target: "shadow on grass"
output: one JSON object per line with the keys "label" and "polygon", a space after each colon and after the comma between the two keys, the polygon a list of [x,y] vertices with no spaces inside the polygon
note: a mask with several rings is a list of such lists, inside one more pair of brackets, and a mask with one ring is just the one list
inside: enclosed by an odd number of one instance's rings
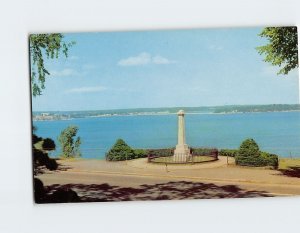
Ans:
{"label": "shadow on grass", "polygon": [[286,176],[290,177],[293,177],[300,178],[300,166],[292,166],[287,169],[280,169],[278,170],[282,173],[280,174]]}
{"label": "shadow on grass", "polygon": [[244,190],[234,185],[228,185],[220,186],[210,183],[207,184],[195,182],[181,181],[171,182],[150,185],[142,185],[137,188],[113,186],[106,183],[102,184],[92,184],[88,185],[78,184],[70,184],[62,185],[56,184],[45,187],[45,198],[40,202],[42,203],[71,202],[96,202],[119,201],[148,200],[171,200],[194,199],[230,198],[268,197],[272,196],[265,192]]}

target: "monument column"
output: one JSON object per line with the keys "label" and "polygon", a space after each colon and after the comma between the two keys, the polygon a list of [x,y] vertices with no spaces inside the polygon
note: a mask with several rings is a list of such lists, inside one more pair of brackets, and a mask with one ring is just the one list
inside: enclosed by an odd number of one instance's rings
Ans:
{"label": "monument column", "polygon": [[184,116],[184,112],[185,111],[181,110],[177,113],[178,115],[178,143],[176,146],[176,148],[174,154],[174,160],[180,162],[186,162],[188,158],[190,155],[190,150],[188,147],[188,146],[185,141],[185,129]]}

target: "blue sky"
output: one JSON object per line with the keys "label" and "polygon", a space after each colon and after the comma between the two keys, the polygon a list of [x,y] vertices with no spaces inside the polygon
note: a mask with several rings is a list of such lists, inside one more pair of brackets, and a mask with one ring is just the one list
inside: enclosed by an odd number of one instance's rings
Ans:
{"label": "blue sky", "polygon": [[208,106],[242,104],[290,104],[299,103],[298,69],[293,71],[288,75],[276,75],[278,68],[263,62],[263,57],[258,54],[254,47],[266,44],[266,40],[257,36],[263,28],[233,28],[229,29],[166,30],[162,31],[112,32],[65,34],[65,41],[76,41],[75,45],[70,49],[69,57],[44,61],[51,75],[46,80],[46,87],[41,96],[33,97],[33,111],[80,110],[94,110],[127,108],[154,107],[197,106]]}

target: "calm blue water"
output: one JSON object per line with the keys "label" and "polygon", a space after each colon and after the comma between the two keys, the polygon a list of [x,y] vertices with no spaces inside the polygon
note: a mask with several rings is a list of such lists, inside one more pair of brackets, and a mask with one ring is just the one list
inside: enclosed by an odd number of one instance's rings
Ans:
{"label": "calm blue water", "polygon": [[[274,112],[270,113],[254,113],[232,114],[188,114],[185,116],[186,132],[186,139],[189,146],[200,147],[238,148],[241,142],[246,138],[254,138],[259,145],[261,150],[277,154],[284,157],[295,156],[300,157],[300,112]],[[57,150],[51,153],[51,156],[57,156],[60,150],[57,138],[61,131],[69,125],[75,125],[79,127],[78,135],[82,138],[81,150],[83,158],[92,158],[103,159],[106,151],[114,144],[117,138],[122,138],[131,146],[135,148],[163,148],[176,146],[177,140],[177,115],[154,115],[150,116],[123,116],[92,118],[86,118],[61,121],[39,121],[34,123],[37,128],[36,135],[44,137],[49,137],[56,140]]]}

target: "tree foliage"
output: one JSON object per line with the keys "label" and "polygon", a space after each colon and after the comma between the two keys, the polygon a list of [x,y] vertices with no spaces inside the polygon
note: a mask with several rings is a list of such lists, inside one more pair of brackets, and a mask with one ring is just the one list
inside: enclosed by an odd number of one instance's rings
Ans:
{"label": "tree foliage", "polygon": [[54,33],[52,34],[34,34],[30,35],[29,40],[29,44],[31,67],[31,77],[32,95],[34,96],[41,95],[42,91],[45,87],[45,80],[47,75],[50,75],[49,71],[46,68],[44,62],[44,55],[48,59],[58,58],[61,53],[66,57],[68,56],[68,50],[75,42],[66,43],[63,39],[63,35],[59,33]]}
{"label": "tree foliage", "polygon": [[278,167],[278,156],[273,154],[270,154],[266,152],[260,152],[259,147],[256,142],[252,139],[245,139],[240,146],[238,153],[235,154],[235,161],[237,165],[246,166],[260,167],[263,166],[270,166],[277,169]]}
{"label": "tree foliage", "polygon": [[236,157],[238,155],[239,151],[240,150],[234,149],[222,149],[219,151],[219,155],[221,156]]}
{"label": "tree foliage", "polygon": [[259,147],[257,143],[256,143],[254,139],[249,138],[249,139],[244,140],[241,144],[239,150],[239,155],[245,157],[258,156],[260,152],[259,151]]}
{"label": "tree foliage", "polygon": [[[55,143],[52,139],[48,138],[44,138],[40,137],[35,134],[36,128],[34,125],[32,128],[33,135],[32,133],[33,155],[33,170],[34,176],[44,172],[44,169],[53,170],[57,170],[59,166],[55,159],[49,157],[48,152],[55,149]],[[80,199],[76,192],[69,188],[65,189],[59,188],[52,192],[45,188],[43,182],[35,176],[33,181],[34,187],[34,195],[36,203],[51,203],[74,202],[79,202]]]}
{"label": "tree foliage", "polygon": [[51,150],[55,150],[56,146],[54,141],[53,140],[49,138],[45,138],[42,143],[43,150],[49,151]]}
{"label": "tree foliage", "polygon": [[55,159],[49,158],[48,153],[50,151],[55,149],[55,144],[53,140],[49,138],[43,139],[45,138],[40,137],[35,134],[36,129],[37,128],[33,126],[32,142],[33,148],[33,159],[34,175],[37,175],[43,168],[44,167],[50,170],[55,170],[59,167]]}
{"label": "tree foliage", "polygon": [[271,65],[282,67],[277,74],[287,74],[293,69],[299,67],[298,60],[298,42],[297,27],[266,27],[258,36],[265,37],[269,43],[263,46],[257,47],[258,53],[265,56],[264,61],[273,64]]}
{"label": "tree foliage", "polygon": [[135,158],[135,154],[134,151],[131,147],[127,145],[125,141],[121,139],[118,139],[111,149],[106,153],[106,160],[113,161],[118,161],[134,159]]}
{"label": "tree foliage", "polygon": [[80,149],[81,140],[80,137],[75,138],[78,131],[78,127],[76,126],[69,126],[61,132],[60,136],[58,138],[59,143],[61,144],[61,148],[62,152],[61,157],[70,158],[75,157],[79,157],[81,156]]}

